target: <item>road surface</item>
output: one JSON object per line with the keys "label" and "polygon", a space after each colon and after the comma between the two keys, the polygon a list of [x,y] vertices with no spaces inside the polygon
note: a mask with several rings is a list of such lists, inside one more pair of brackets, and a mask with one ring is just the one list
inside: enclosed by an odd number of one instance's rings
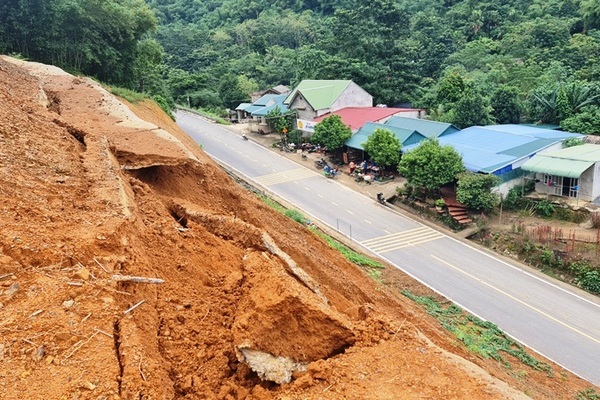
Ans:
{"label": "road surface", "polygon": [[315,169],[311,162],[303,165],[290,160],[251,141],[242,140],[241,136],[190,113],[177,112],[178,125],[190,136],[213,158],[246,178],[294,204],[306,214],[332,227],[474,314],[493,323],[517,340],[594,384],[600,386],[600,300],[573,288],[567,288],[549,278],[541,277],[468,244],[454,239],[411,218],[395,211],[324,176]]}

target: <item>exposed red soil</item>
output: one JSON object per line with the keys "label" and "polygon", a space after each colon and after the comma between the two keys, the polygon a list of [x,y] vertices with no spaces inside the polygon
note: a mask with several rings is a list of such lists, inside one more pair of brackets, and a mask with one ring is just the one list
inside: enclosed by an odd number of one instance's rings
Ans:
{"label": "exposed red soil", "polygon": [[[134,113],[89,79],[74,77],[51,67],[0,58],[0,398],[5,399],[277,399],[520,398],[570,398],[591,385],[554,365],[552,377],[514,362],[514,370],[469,353],[433,319],[397,292],[400,287],[429,295],[429,291],[389,266],[380,285],[301,225],[269,208],[230,178],[162,112],[150,102],[130,106]],[[260,378],[265,375],[250,360],[255,351],[299,364],[290,384],[277,384]],[[165,284],[118,282],[111,277],[116,274],[160,278]]]}

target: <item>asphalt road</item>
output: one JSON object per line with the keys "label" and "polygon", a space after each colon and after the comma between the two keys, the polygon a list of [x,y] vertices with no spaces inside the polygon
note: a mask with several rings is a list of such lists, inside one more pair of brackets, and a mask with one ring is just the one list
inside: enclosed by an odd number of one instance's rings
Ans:
{"label": "asphalt road", "polygon": [[301,165],[217,125],[189,113],[178,112],[178,125],[190,136],[214,159],[251,181],[294,204],[307,215],[332,227],[474,314],[493,323],[517,340],[594,384],[600,386],[600,301],[594,297],[495,257],[484,251],[448,236],[390,208],[380,205],[375,201],[321,175],[312,164]]}

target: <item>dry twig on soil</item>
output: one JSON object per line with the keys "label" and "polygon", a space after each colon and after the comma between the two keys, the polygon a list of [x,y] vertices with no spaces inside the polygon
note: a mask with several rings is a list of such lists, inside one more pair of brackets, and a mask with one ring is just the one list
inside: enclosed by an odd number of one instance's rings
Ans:
{"label": "dry twig on soil", "polygon": [[125,311],[124,310],[124,314],[127,314],[132,311],[136,308],[138,307],[146,301],[144,300],[142,300],[136,304]]}
{"label": "dry twig on soil", "polygon": [[15,275],[13,274],[15,273],[7,273],[9,274],[5,274],[0,276],[0,280],[2,280]]}
{"label": "dry twig on soil", "polygon": [[143,283],[158,284],[162,284],[165,282],[163,279],[155,278],[143,277],[133,276],[117,275],[119,274],[111,276],[113,280],[119,282],[130,282]]}
{"label": "dry twig on soil", "polygon": [[98,334],[98,331],[96,331],[90,335],[86,340],[81,340],[74,344],[71,348],[71,349],[66,356],[62,359],[61,363],[63,363],[68,359],[73,356],[76,352]]}

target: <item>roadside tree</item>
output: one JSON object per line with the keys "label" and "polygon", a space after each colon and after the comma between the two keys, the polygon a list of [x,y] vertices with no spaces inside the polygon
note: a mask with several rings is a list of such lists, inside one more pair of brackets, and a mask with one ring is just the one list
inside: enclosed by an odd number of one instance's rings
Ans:
{"label": "roadside tree", "polygon": [[331,115],[319,123],[315,126],[314,133],[311,138],[312,142],[326,147],[330,150],[338,149],[342,147],[345,141],[349,139],[352,135],[350,128],[344,124],[340,116],[336,115]]}
{"label": "roadside tree", "polygon": [[424,189],[430,193],[445,184],[453,181],[459,173],[463,172],[464,168],[461,155],[454,148],[448,145],[444,146],[440,145],[438,140],[434,139],[427,139],[416,148],[404,154],[401,159],[398,168],[399,173],[405,177],[409,185],[419,188]]}
{"label": "roadside tree", "polygon": [[376,129],[368,138],[366,142],[363,145],[365,151],[370,155],[372,159],[384,169],[391,166],[397,166],[400,159],[401,142],[389,129]]}
{"label": "roadside tree", "polygon": [[493,187],[499,184],[501,180],[498,176],[491,174],[475,174],[471,172],[465,172],[458,175],[456,195],[457,200],[468,207],[479,211],[488,212],[499,204],[500,198],[498,194],[492,192]]}

